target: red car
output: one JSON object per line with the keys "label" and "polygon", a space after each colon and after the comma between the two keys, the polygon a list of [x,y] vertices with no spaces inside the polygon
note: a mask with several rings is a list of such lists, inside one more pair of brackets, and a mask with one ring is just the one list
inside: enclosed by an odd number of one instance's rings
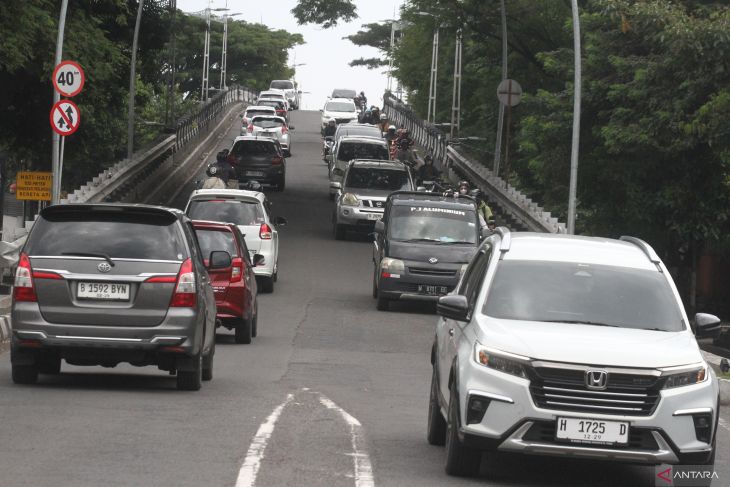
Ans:
{"label": "red car", "polygon": [[253,268],[265,259],[261,254],[255,254],[252,262],[243,235],[235,224],[201,221],[192,221],[206,266],[212,251],[226,251],[230,256],[230,265],[222,268],[211,269],[208,271],[214,291],[217,310],[217,325],[235,330],[235,343],[249,344],[257,334],[257,286]]}

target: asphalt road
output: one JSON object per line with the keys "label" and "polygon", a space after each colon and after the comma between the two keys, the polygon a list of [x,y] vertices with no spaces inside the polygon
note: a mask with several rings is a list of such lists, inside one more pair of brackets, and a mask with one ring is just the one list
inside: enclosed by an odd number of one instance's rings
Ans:
{"label": "asphalt road", "polygon": [[[275,215],[285,216],[290,224],[280,230],[280,273],[274,294],[260,296],[259,335],[251,345],[236,345],[230,332],[219,333],[214,379],[197,392],[178,392],[174,378],[154,369],[123,366],[111,369],[63,366],[61,376],[43,376],[36,386],[13,386],[10,377],[9,353],[0,355],[0,486],[358,486],[413,486],[474,485],[501,486],[654,486],[654,468],[546,458],[500,456],[487,458],[481,476],[472,480],[447,477],[443,471],[444,448],[429,446],[424,438],[430,373],[429,354],[435,319],[433,310],[417,305],[396,305],[391,312],[377,312],[371,294],[371,244],[365,237],[335,242],[331,230],[326,168],[321,159],[317,112],[293,112],[292,123],[296,128],[292,156],[287,162],[287,190],[271,194]],[[730,485],[728,420],[720,429],[717,469],[721,480],[714,485]],[[230,146],[235,130],[222,140],[220,148]],[[186,196],[173,203],[183,206]]]}

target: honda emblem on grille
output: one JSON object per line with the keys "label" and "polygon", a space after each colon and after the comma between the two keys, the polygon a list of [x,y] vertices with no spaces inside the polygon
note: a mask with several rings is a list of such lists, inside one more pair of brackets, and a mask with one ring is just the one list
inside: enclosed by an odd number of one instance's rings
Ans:
{"label": "honda emblem on grille", "polygon": [[110,272],[111,268],[110,264],[106,262],[101,262],[103,263],[98,264],[97,268],[99,272],[104,273]]}
{"label": "honda emblem on grille", "polygon": [[428,261],[430,264],[434,264],[438,263],[438,259],[434,257],[432,257],[428,259]]}
{"label": "honda emblem on grille", "polygon": [[606,390],[608,383],[608,375],[607,371],[603,370],[587,370],[585,373],[585,382],[586,386],[590,389],[597,390]]}

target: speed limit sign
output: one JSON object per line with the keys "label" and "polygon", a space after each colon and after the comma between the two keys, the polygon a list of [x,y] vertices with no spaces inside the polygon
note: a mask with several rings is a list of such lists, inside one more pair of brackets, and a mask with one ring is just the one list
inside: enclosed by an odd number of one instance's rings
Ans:
{"label": "speed limit sign", "polygon": [[84,73],[80,65],[73,61],[63,61],[55,67],[52,78],[55,90],[63,96],[72,97],[80,93],[84,85],[85,79]]}

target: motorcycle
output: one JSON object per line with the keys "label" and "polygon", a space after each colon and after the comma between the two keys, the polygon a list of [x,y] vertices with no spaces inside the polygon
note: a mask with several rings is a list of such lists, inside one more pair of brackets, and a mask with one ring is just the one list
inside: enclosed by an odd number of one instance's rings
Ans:
{"label": "motorcycle", "polygon": [[327,162],[327,156],[331,154],[333,146],[334,146],[334,137],[332,136],[327,136],[323,138],[323,159],[326,164]]}

